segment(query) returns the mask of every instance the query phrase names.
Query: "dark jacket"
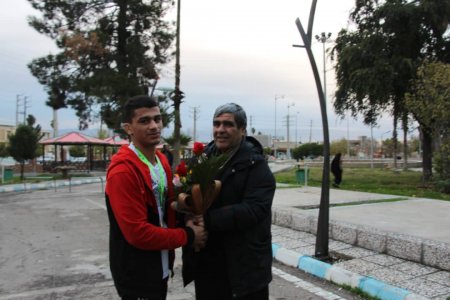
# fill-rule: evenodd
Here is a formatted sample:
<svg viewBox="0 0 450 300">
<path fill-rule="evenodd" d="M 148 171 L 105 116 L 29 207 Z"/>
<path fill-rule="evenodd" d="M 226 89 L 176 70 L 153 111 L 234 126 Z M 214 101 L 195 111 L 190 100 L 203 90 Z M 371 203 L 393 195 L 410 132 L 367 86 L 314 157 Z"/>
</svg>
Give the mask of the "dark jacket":
<svg viewBox="0 0 450 300">
<path fill-rule="evenodd" d="M 258 141 L 252 137 L 246 137 L 235 154 L 231 157 L 218 177 L 222 184 L 222 188 L 218 197 L 204 216 L 206 227 L 209 233 L 206 247 L 196 254 L 188 249 L 183 249 L 183 277 L 186 285 L 195 278 L 197 272 L 213 276 L 218 273 L 226 272 L 233 297 L 240 297 L 252 292 L 260 290 L 269 284 L 272 278 L 271 271 L 272 258 L 271 235 L 271 207 L 275 189 L 275 180 L 264 158 L 262 147 Z M 206 153 L 214 156 L 215 148 L 213 142 L 206 147 Z"/>
<path fill-rule="evenodd" d="M 137 297 L 160 297 L 162 276 L 161 249 L 169 249 L 169 266 L 172 270 L 174 255 L 174 249 L 191 243 L 194 237 L 192 229 L 174 228 L 176 224 L 175 212 L 169 208 L 174 196 L 172 181 L 172 174 L 166 158 L 163 154 L 156 152 L 165 171 L 168 184 L 168 196 L 165 202 L 165 222 L 169 228 L 161 228 L 159 220 L 159 216 L 156 201 L 153 193 L 149 169 L 128 146 L 122 146 L 118 153 L 113 156 L 111 164 L 107 170 L 106 202 L 110 224 L 110 236 L 109 241 L 111 273 L 117 290 L 120 296 Z"/>
</svg>

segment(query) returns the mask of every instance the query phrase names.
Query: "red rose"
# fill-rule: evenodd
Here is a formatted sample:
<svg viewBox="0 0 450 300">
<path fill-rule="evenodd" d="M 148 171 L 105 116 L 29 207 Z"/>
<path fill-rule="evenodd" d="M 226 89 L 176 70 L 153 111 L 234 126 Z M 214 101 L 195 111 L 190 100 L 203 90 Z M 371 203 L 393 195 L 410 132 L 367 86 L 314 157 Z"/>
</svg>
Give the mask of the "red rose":
<svg viewBox="0 0 450 300">
<path fill-rule="evenodd" d="M 176 172 L 179 176 L 183 177 L 187 176 L 188 169 L 187 168 L 185 161 L 181 161 L 179 165 L 176 168 Z"/>
<path fill-rule="evenodd" d="M 197 142 L 195 142 L 193 148 L 193 152 L 196 156 L 200 156 L 203 153 L 204 147 L 203 143 Z"/>
</svg>

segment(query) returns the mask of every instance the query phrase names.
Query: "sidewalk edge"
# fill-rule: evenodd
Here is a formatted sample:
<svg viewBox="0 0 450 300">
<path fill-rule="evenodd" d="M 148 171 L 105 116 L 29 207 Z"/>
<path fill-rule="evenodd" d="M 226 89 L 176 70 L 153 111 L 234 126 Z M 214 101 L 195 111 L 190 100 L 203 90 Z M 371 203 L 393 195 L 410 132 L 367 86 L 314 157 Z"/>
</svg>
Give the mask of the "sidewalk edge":
<svg viewBox="0 0 450 300">
<path fill-rule="evenodd" d="M 429 299 L 422 296 L 401 288 L 385 283 L 374 278 L 360 275 L 330 264 L 326 263 L 307 255 L 303 255 L 292 250 L 286 249 L 275 243 L 272 243 L 272 252 L 273 258 L 282 263 L 289 266 L 295 267 L 305 272 L 320 278 L 334 283 L 340 285 L 347 285 L 354 288 L 358 288 L 364 292 L 374 297 L 377 297 L 382 300 L 422 300 Z"/>
</svg>

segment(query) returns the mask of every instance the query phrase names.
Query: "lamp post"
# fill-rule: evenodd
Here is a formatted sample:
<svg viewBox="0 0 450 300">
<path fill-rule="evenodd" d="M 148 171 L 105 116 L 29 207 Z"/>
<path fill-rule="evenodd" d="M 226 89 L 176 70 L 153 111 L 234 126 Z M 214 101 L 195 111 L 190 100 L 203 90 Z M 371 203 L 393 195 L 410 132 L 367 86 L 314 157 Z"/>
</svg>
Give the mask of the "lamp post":
<svg viewBox="0 0 450 300">
<path fill-rule="evenodd" d="M 274 132 L 274 136 L 273 143 L 274 155 L 276 159 L 277 157 L 276 148 L 277 130 L 277 100 L 279 99 L 283 99 L 284 97 L 284 95 L 275 95 L 275 115 Z"/>
<path fill-rule="evenodd" d="M 329 193 L 330 177 L 330 152 L 329 131 L 326 107 L 326 100 L 323 88 L 321 85 L 320 77 L 315 60 L 311 47 L 312 34 L 312 30 L 317 0 L 313 0 L 311 6 L 308 23 L 307 32 L 305 29 L 299 19 L 298 17 L 295 22 L 295 23 L 303 41 L 303 45 L 293 45 L 296 47 L 303 47 L 306 51 L 310 62 L 314 77 L 318 94 L 322 118 L 323 140 L 323 155 L 324 159 L 323 164 L 322 176 L 321 195 L 319 209 L 319 213 L 317 221 L 317 229 L 315 251 L 315 257 L 321 260 L 327 260 L 329 257 Z"/>
<path fill-rule="evenodd" d="M 325 98 L 325 102 L 327 98 L 326 85 L 326 61 L 325 52 L 326 54 L 325 47 L 325 43 L 330 39 L 331 35 L 330 31 L 326 34 L 327 33 L 323 32 L 319 35 L 321 36 L 317 35 L 315 37 L 317 41 L 322 43 L 323 45 L 323 90 Z"/>
<path fill-rule="evenodd" d="M 296 119 L 296 133 L 295 137 L 296 135 L 295 139 L 296 147 L 298 146 L 298 121 L 299 113 L 297 110 Z"/>
<path fill-rule="evenodd" d="M 288 103 L 287 107 L 288 111 L 287 118 L 287 158 L 290 159 L 291 159 L 290 142 L 290 121 L 289 108 L 296 105 L 294 104 L 296 103 Z"/>
</svg>

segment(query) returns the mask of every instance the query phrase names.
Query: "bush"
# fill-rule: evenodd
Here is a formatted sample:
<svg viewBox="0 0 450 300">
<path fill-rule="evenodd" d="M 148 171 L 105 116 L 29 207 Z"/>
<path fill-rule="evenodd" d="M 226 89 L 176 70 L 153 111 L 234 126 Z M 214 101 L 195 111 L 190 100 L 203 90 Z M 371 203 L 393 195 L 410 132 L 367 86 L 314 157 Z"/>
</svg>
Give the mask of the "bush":
<svg viewBox="0 0 450 300">
<path fill-rule="evenodd" d="M 436 182 L 436 188 L 439 192 L 447 194 L 450 194 L 450 179 L 446 179 L 448 180 L 441 180 Z"/>
</svg>

